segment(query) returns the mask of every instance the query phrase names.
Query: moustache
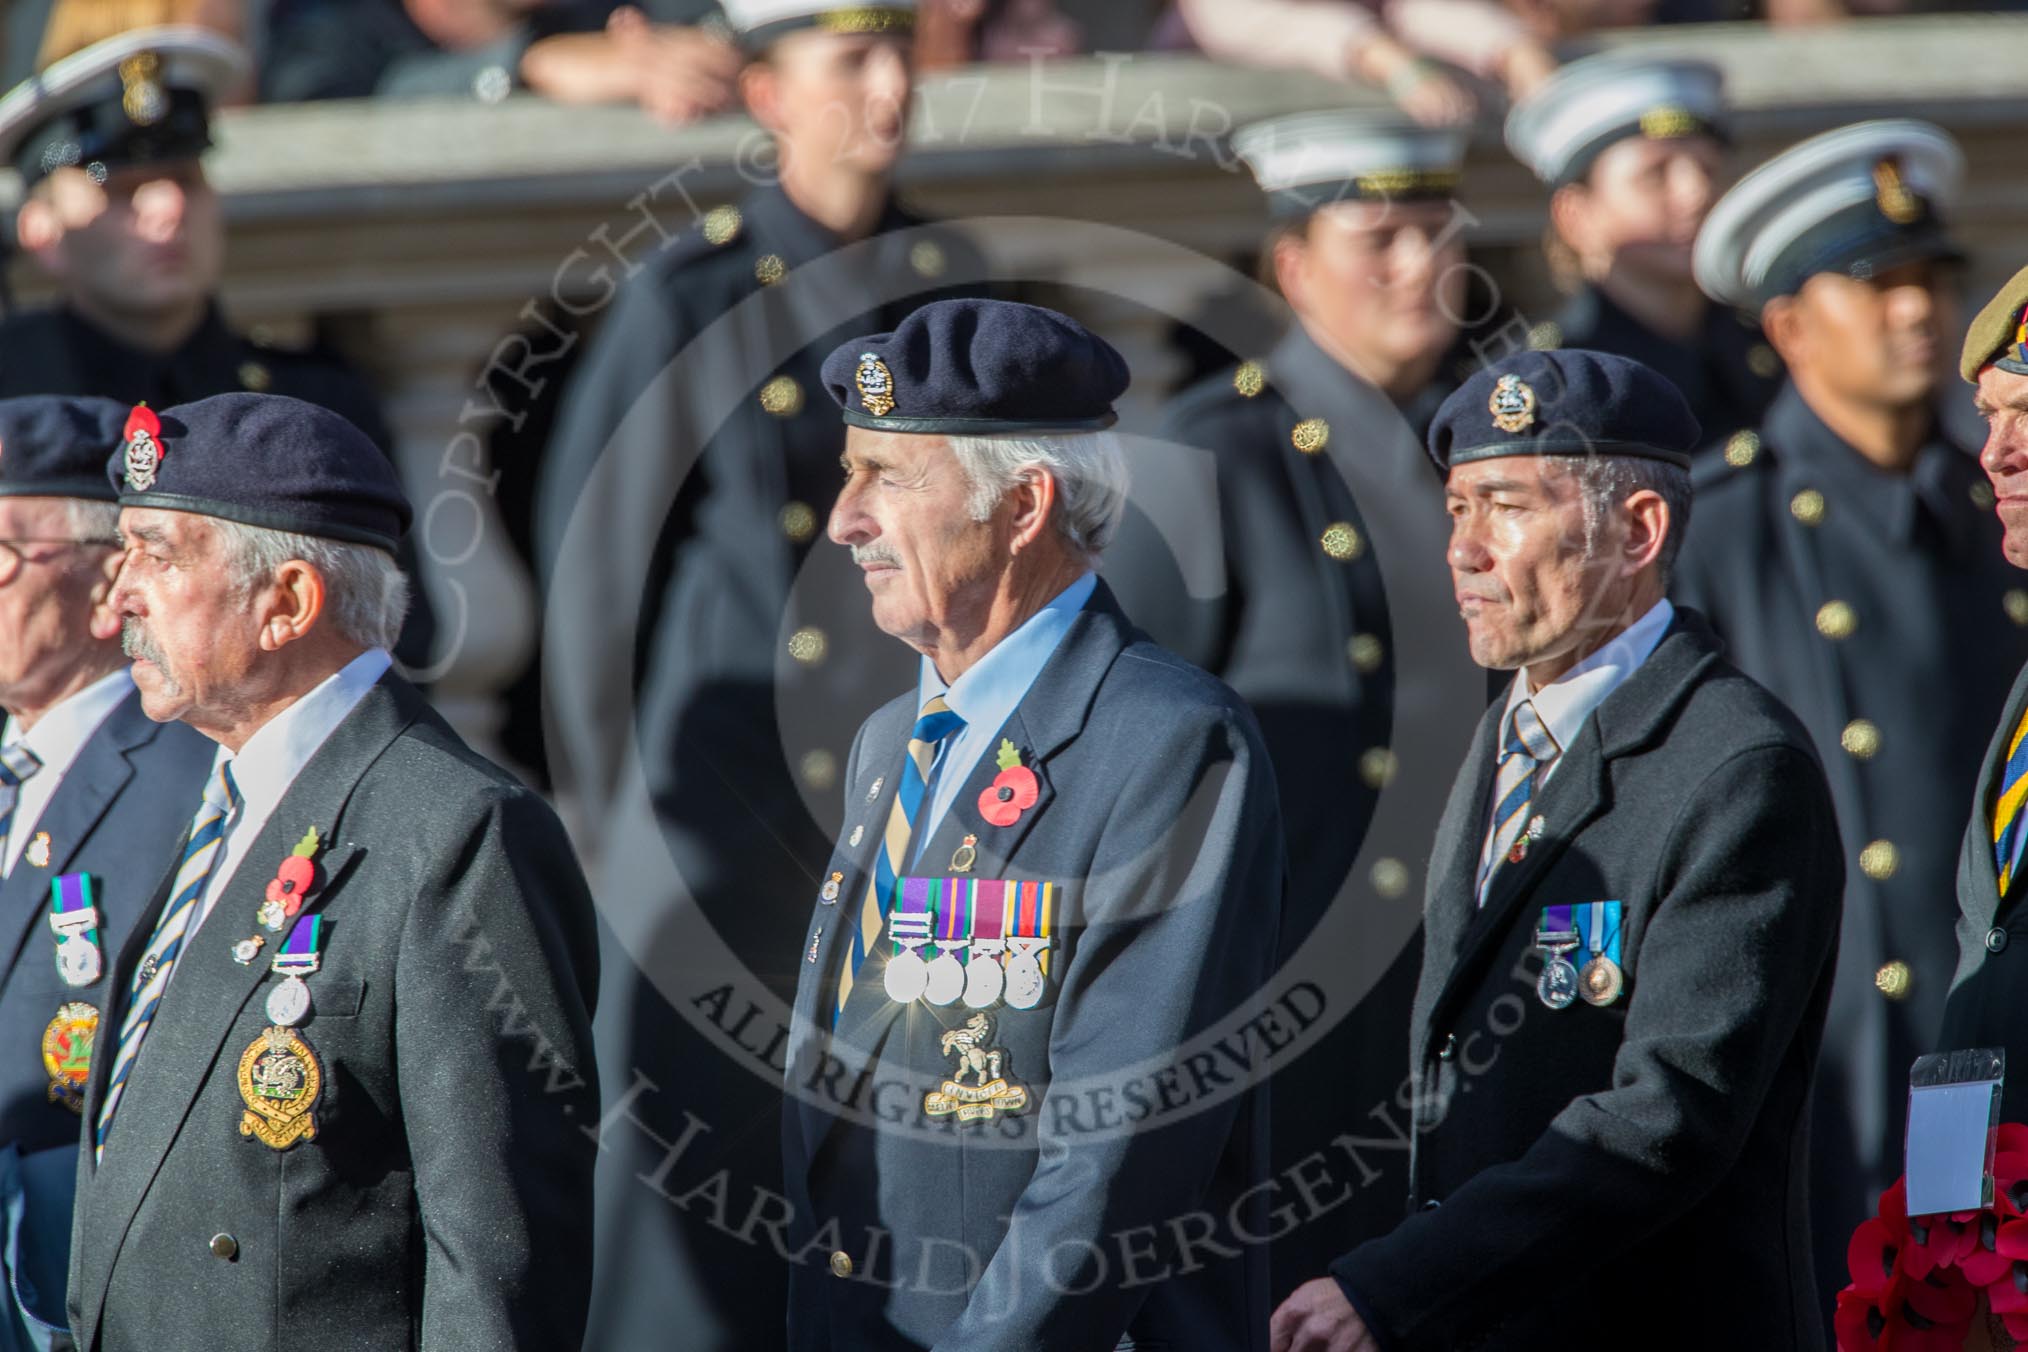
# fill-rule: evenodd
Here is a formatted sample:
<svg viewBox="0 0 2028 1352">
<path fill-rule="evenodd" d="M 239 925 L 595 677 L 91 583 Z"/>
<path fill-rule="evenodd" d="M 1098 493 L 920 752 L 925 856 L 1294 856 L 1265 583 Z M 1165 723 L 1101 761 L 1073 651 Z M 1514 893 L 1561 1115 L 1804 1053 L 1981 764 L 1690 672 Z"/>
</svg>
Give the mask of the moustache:
<svg viewBox="0 0 2028 1352">
<path fill-rule="evenodd" d="M 121 631 L 121 647 L 124 654 L 130 658 L 148 661 L 166 669 L 166 656 L 147 634 L 137 619 L 129 618 L 123 621 Z"/>
<path fill-rule="evenodd" d="M 888 547 L 871 544 L 852 546 L 850 551 L 852 560 L 857 565 L 872 563 L 900 567 L 901 560 L 897 553 Z"/>
</svg>

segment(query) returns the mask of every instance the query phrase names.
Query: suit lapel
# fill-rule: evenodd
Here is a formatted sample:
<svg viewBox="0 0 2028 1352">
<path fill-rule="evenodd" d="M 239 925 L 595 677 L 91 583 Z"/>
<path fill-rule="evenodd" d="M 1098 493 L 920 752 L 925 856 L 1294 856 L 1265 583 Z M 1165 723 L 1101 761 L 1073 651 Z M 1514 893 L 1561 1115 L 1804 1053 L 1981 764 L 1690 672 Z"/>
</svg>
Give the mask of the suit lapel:
<svg viewBox="0 0 2028 1352">
<path fill-rule="evenodd" d="M 199 930 L 189 937 L 132 1073 L 129 1094 L 145 1087 L 155 1095 L 142 1111 L 125 1101 L 103 1162 L 96 1170 L 89 1200 L 98 1259 L 85 1274 L 90 1310 L 99 1303 L 125 1232 L 199 1094 L 213 1073 L 224 1043 L 243 1006 L 267 975 L 271 946 L 256 961 L 242 966 L 231 957 L 232 944 L 256 931 L 255 913 L 276 864 L 312 824 L 324 829 L 333 844 L 318 864 L 327 881 L 315 904 L 321 906 L 352 852 L 336 837 L 344 807 L 366 770 L 418 715 L 421 698 L 390 674 L 369 690 L 302 769 L 242 859 Z M 139 926 L 123 951 L 120 967 L 123 980 L 140 954 L 160 905 L 159 896 L 148 925 Z M 89 1107 L 94 1116 L 114 1055 L 96 1056 Z M 198 1129 L 229 1133 L 231 1122 L 204 1124 Z"/>
<path fill-rule="evenodd" d="M 88 738 L 38 819 L 22 829 L 48 835 L 52 851 L 45 866 L 31 865 L 25 851 L 0 889 L 0 958 L 6 959 L 0 970 L 12 970 L 47 913 L 49 880 L 62 873 L 135 771 L 128 753 L 152 740 L 159 727 L 140 710 L 138 694 L 130 693 Z"/>
<path fill-rule="evenodd" d="M 1474 737 L 1466 765 L 1461 770 L 1439 826 L 1432 853 L 1433 862 L 1425 904 L 1425 947 L 1431 957 L 1440 960 L 1440 971 L 1448 968 L 1476 915 L 1475 882 L 1494 782 L 1498 729 L 1506 707 L 1504 698 L 1486 710 Z"/>
</svg>

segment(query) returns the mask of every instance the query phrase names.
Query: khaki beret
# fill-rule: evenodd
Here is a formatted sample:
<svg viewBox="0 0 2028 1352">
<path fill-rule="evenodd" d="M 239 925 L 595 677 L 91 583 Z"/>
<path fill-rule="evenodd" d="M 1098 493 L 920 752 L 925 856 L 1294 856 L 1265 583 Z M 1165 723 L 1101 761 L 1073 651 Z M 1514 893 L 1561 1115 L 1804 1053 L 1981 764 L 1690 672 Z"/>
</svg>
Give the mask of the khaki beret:
<svg viewBox="0 0 2028 1352">
<path fill-rule="evenodd" d="M 1972 321 L 1964 343 L 1959 370 L 1966 382 L 1976 383 L 1983 368 L 1991 362 L 2012 373 L 2028 375 L 2028 320 L 2024 320 L 2024 309 L 2028 309 L 2028 267 L 2024 267 L 2013 276 L 1986 305 Z"/>
</svg>

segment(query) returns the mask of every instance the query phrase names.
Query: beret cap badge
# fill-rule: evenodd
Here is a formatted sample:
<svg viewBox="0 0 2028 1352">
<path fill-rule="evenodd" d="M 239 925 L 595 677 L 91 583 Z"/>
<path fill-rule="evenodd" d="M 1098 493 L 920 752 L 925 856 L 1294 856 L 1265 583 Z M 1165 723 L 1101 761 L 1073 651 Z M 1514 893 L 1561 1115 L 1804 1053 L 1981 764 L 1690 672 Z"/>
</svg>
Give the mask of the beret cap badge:
<svg viewBox="0 0 2028 1352">
<path fill-rule="evenodd" d="M 155 52 L 142 52 L 120 61 L 118 71 L 122 84 L 122 109 L 136 126 L 150 126 L 161 121 L 168 113 L 170 106 L 168 97 L 159 81 L 160 59 Z"/>
<path fill-rule="evenodd" d="M 1494 426 L 1505 433 L 1522 433 L 1533 424 L 1537 405 L 1535 393 L 1529 385 L 1512 373 L 1499 376 L 1488 402 L 1488 407 Z"/>
<path fill-rule="evenodd" d="M 126 483 L 134 491 L 147 491 L 156 482 L 157 470 L 164 453 L 159 441 L 161 426 L 158 416 L 143 403 L 135 406 L 130 414 L 124 430 L 125 446 L 124 459 Z"/>
<path fill-rule="evenodd" d="M 1872 172 L 1876 188 L 1876 201 L 1882 214 L 1899 226 L 1914 223 L 1922 214 L 1922 203 L 1903 181 L 1898 164 L 1891 156 L 1877 161 Z"/>
<path fill-rule="evenodd" d="M 892 376 L 889 368 L 877 354 L 869 351 L 861 353 L 855 375 L 855 382 L 865 409 L 875 417 L 886 417 L 895 407 Z"/>
</svg>

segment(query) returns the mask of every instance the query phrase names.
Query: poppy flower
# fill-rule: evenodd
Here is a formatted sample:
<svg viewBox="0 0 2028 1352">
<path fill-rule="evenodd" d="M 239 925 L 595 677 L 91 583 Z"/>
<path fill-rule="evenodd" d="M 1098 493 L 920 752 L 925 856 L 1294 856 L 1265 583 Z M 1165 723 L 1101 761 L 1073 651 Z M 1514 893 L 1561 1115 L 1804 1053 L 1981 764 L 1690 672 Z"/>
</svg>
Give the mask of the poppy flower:
<svg viewBox="0 0 2028 1352">
<path fill-rule="evenodd" d="M 1880 1297 L 1894 1284 L 1902 1240 L 1885 1220 L 1872 1218 L 1861 1224 L 1855 1231 L 1848 1245 L 1848 1270 L 1852 1283 L 1847 1289 L 1861 1297 Z"/>
<path fill-rule="evenodd" d="M 274 878 L 267 884 L 265 895 L 267 900 L 283 907 L 286 914 L 292 916 L 296 914 L 315 880 L 315 866 L 311 859 L 291 853 L 283 859 Z"/>
<path fill-rule="evenodd" d="M 978 798 L 978 811 L 987 822 L 998 827 L 1010 826 L 1039 800 L 1039 783 L 1033 771 L 1027 767 L 1017 764 L 1000 771 Z"/>
</svg>

